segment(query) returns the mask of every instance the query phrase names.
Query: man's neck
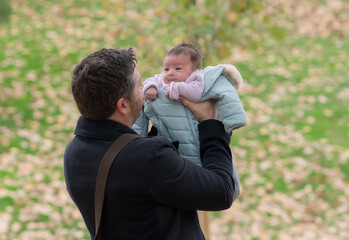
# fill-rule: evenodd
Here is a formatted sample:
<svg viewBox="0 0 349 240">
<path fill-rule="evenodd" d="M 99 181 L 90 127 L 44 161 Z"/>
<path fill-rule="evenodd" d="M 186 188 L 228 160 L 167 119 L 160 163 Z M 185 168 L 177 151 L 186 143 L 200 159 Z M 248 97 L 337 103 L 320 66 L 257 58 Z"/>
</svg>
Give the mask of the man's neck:
<svg viewBox="0 0 349 240">
<path fill-rule="evenodd" d="M 132 127 L 132 123 L 129 123 L 131 122 L 127 119 L 121 117 L 115 113 L 108 118 L 108 119 L 113 121 L 118 122 L 130 128 Z"/>
</svg>

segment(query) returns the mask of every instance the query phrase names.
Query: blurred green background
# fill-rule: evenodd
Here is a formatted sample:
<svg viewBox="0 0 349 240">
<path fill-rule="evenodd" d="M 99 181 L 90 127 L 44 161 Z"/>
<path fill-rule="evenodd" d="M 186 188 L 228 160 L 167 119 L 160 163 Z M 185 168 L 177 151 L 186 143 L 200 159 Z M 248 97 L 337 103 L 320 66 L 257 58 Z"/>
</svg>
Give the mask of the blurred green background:
<svg viewBox="0 0 349 240">
<path fill-rule="evenodd" d="M 349 55 L 349 0 L 269 0 L 265 1 L 251 0 L 214 1 L 210 0 L 151 1 L 139 0 L 130 1 L 118 0 L 99 2 L 83 0 L 58 1 L 46 0 L 0 0 L 0 239 L 90 239 L 78 210 L 67 195 L 62 166 L 65 146 L 73 136 L 74 127 L 79 116 L 71 95 L 70 77 L 73 67 L 88 54 L 102 48 L 123 48 L 133 46 L 137 49 L 138 64 L 143 80 L 161 71 L 163 57 L 170 48 L 184 41 L 197 45 L 204 56 L 204 66 L 227 63 L 236 65 L 244 79 L 244 85 L 239 93 L 248 118 L 247 126 L 234 132 L 231 145 L 240 176 L 242 188 L 241 195 L 229 210 L 211 213 L 211 239 L 349 239 Z"/>
</svg>

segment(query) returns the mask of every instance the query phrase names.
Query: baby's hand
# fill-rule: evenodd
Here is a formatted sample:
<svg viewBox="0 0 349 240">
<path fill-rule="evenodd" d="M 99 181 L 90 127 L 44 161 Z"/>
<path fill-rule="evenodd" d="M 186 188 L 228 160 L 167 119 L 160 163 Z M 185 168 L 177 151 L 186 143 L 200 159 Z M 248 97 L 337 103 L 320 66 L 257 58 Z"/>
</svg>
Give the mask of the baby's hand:
<svg viewBox="0 0 349 240">
<path fill-rule="evenodd" d="M 165 94 L 168 98 L 170 94 L 170 89 L 169 86 L 166 90 Z"/>
<path fill-rule="evenodd" d="M 150 100 L 155 100 L 157 98 L 157 94 L 158 92 L 156 88 L 155 87 L 151 87 L 147 89 L 144 93 L 144 95 L 145 101 Z"/>
</svg>

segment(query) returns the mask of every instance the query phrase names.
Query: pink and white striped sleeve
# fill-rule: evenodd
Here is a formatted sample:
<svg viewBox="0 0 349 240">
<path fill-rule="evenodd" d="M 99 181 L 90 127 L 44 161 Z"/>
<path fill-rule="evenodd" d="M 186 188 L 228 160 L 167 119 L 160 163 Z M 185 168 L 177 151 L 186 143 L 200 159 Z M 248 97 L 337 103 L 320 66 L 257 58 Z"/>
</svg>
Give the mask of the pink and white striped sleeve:
<svg viewBox="0 0 349 240">
<path fill-rule="evenodd" d="M 196 102 L 200 100 L 201 99 L 204 87 L 204 75 L 202 71 L 201 70 L 197 70 L 190 75 L 185 82 L 172 82 L 170 85 L 170 91 L 169 98 L 178 100 L 179 96 L 183 96 L 194 102 Z"/>
<path fill-rule="evenodd" d="M 148 88 L 152 87 L 154 87 L 158 90 L 161 89 L 163 84 L 162 81 L 163 77 L 163 73 L 159 74 L 157 74 L 153 77 L 149 78 L 146 79 L 143 84 L 144 84 L 143 89 L 143 94 Z"/>
</svg>

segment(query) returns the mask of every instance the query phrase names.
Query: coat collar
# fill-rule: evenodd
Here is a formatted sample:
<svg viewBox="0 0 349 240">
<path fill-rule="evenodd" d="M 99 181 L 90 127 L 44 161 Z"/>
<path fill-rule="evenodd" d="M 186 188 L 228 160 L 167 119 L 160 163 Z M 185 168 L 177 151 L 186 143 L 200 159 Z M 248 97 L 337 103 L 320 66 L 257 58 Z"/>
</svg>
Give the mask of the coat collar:
<svg viewBox="0 0 349 240">
<path fill-rule="evenodd" d="M 119 137 L 121 134 L 126 133 L 136 134 L 136 132 L 130 128 L 118 122 L 117 122 L 110 120 L 93 120 L 87 119 L 83 117 L 80 117 L 77 123 L 76 129 L 74 134 L 78 136 L 90 137 L 93 138 L 113 140 Z"/>
</svg>

